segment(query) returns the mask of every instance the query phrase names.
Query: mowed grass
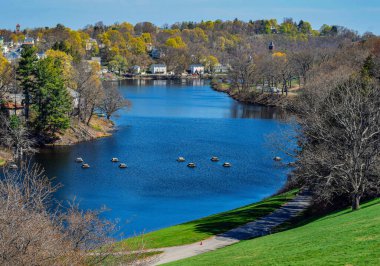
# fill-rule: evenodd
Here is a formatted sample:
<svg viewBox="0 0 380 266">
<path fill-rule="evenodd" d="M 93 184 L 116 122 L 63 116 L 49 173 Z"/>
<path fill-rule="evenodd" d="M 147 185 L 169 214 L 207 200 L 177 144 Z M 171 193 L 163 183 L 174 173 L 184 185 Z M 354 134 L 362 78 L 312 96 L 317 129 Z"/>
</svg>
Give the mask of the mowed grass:
<svg viewBox="0 0 380 266">
<path fill-rule="evenodd" d="M 255 239 L 241 242 L 234 245 L 187 259 L 171 263 L 167 265 L 246 265 L 355 265 L 380 265 L 380 199 L 376 199 L 363 205 L 360 211 L 356 211 L 346 210 L 325 216 L 305 225 L 286 231 Z"/>
<path fill-rule="evenodd" d="M 189 244 L 206 239 L 214 235 L 225 232 L 229 230 L 257 219 L 270 213 L 282 205 L 295 197 L 298 191 L 294 190 L 289 192 L 268 198 L 260 202 L 248 205 L 240 208 L 210 216 L 196 220 L 163 229 L 132 238 L 126 239 L 116 244 L 117 249 L 122 250 L 123 245 L 128 246 L 129 243 L 133 243 L 137 240 L 145 242 L 145 248 L 155 248 L 166 247 Z"/>
</svg>

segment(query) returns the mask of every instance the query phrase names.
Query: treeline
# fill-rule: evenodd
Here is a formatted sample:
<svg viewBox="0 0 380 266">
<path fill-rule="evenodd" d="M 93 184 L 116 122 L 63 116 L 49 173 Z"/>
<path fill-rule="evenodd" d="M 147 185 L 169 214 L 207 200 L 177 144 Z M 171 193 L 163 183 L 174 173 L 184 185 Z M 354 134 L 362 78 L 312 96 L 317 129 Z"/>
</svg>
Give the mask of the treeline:
<svg viewBox="0 0 380 266">
<path fill-rule="evenodd" d="M 343 27 L 324 25 L 318 30 L 313 29 L 310 23 L 303 21 L 296 22 L 287 17 L 282 23 L 278 23 L 276 19 L 244 22 L 237 19 L 233 21 L 221 21 L 183 22 L 159 27 L 149 22 L 144 22 L 133 25 L 127 22 L 105 25 L 101 22 L 87 26 L 80 30 L 76 31 L 59 24 L 54 28 L 46 28 L 26 29 L 22 32 L 17 33 L 1 29 L 0 34 L 7 41 L 13 40 L 15 42 L 22 40 L 27 36 L 33 37 L 37 42 L 38 51 L 45 51 L 51 48 L 69 53 L 75 61 L 79 61 L 82 57 L 100 56 L 104 64 L 114 71 L 124 72 L 134 65 L 146 68 L 154 62 L 165 63 L 170 71 L 181 73 L 188 68 L 189 64 L 196 63 L 201 63 L 208 69 L 219 63 L 229 65 L 237 50 L 242 46 L 249 46 L 255 51 L 260 53 L 266 51 L 269 41 L 274 40 L 279 50 L 285 50 L 292 46 L 303 44 L 325 42 L 327 38 L 332 43 L 340 43 L 342 39 L 357 40 L 361 37 L 356 32 Z M 158 56 L 150 56 L 153 48 L 158 51 Z"/>
</svg>

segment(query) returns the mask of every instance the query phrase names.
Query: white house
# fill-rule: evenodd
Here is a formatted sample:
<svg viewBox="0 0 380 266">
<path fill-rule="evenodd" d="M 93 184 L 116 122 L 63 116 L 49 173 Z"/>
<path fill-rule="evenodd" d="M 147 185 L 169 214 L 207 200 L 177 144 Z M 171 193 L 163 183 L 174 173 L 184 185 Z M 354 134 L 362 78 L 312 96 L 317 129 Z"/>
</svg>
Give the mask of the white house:
<svg viewBox="0 0 380 266">
<path fill-rule="evenodd" d="M 133 65 L 135 66 L 132 66 L 131 70 L 133 74 L 140 74 L 141 72 L 141 67 L 137 65 Z"/>
<path fill-rule="evenodd" d="M 78 110 L 79 106 L 79 102 L 80 94 L 76 91 L 70 88 L 67 88 L 67 89 L 69 93 L 72 98 L 72 105 L 75 110 Z"/>
<path fill-rule="evenodd" d="M 5 54 L 9 52 L 9 48 L 6 46 L 0 46 L 1 51 L 4 55 Z"/>
<path fill-rule="evenodd" d="M 91 39 L 87 39 L 86 42 L 85 48 L 87 50 L 85 51 L 89 51 L 93 49 L 93 47 L 98 45 L 97 40 L 95 39 L 89 38 Z"/>
<path fill-rule="evenodd" d="M 153 74 L 166 74 L 167 72 L 167 68 L 165 64 L 152 64 L 150 67 L 150 72 Z"/>
<path fill-rule="evenodd" d="M 190 65 L 190 73 L 193 74 L 204 74 L 204 66 L 200 64 L 192 64 L 194 65 Z"/>
<path fill-rule="evenodd" d="M 35 42 L 34 38 L 30 37 L 26 37 L 23 42 L 22 44 L 25 45 L 34 45 L 35 43 Z"/>
</svg>

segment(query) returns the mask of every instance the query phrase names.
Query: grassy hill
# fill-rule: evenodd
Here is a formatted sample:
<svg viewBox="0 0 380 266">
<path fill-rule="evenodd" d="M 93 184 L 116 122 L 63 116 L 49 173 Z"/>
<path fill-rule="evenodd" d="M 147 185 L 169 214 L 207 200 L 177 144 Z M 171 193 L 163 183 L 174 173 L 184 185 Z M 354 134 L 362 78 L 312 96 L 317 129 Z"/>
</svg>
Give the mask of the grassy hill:
<svg viewBox="0 0 380 266">
<path fill-rule="evenodd" d="M 255 220 L 272 212 L 296 196 L 297 190 L 295 190 L 268 198 L 262 201 L 229 211 L 217 214 L 196 220 L 181 224 L 159 230 L 140 236 L 124 240 L 116 244 L 117 249 L 122 250 L 126 246 L 132 246 L 137 242 L 142 242 L 138 239 L 143 239 L 146 248 L 157 248 L 189 244 L 206 239 L 214 235 L 225 232 L 231 229 Z"/>
<path fill-rule="evenodd" d="M 357 211 L 346 210 L 331 214 L 302 226 L 286 231 L 255 239 L 241 242 L 234 245 L 187 259 L 171 263 L 166 265 L 264 265 L 375 265 L 380 265 L 380 198 L 362 205 L 361 210 Z"/>
</svg>

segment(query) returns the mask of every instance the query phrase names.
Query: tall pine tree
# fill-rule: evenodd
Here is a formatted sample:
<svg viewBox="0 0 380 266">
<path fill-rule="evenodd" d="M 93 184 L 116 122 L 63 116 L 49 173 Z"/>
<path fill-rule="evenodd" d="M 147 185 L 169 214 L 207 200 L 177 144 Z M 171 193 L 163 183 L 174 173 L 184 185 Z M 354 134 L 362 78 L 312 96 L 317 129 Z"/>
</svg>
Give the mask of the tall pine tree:
<svg viewBox="0 0 380 266">
<path fill-rule="evenodd" d="M 25 99 L 25 117 L 27 121 L 29 120 L 30 112 L 29 112 L 32 101 L 32 95 L 35 88 L 35 74 L 36 66 L 38 59 L 36 54 L 37 48 L 30 46 L 24 46 L 21 52 L 21 57 L 17 71 L 18 78 L 20 82 L 23 92 Z"/>
<path fill-rule="evenodd" d="M 62 62 L 57 58 L 48 57 L 38 62 L 36 70 L 36 88 L 34 96 L 35 101 L 34 106 L 36 113 L 36 128 L 43 131 L 46 134 L 53 135 L 57 132 L 66 129 L 70 126 L 70 120 L 69 116 L 71 109 L 71 98 L 65 86 L 63 75 L 63 69 Z"/>
</svg>

